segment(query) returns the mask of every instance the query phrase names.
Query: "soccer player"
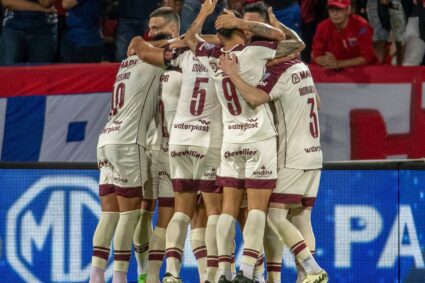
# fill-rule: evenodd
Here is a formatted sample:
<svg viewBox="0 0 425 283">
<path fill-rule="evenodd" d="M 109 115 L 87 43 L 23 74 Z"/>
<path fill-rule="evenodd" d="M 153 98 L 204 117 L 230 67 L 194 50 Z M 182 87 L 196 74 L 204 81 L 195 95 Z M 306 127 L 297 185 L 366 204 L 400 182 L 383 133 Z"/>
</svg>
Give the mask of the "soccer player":
<svg viewBox="0 0 425 283">
<path fill-rule="evenodd" d="M 244 101 L 229 78 L 218 67 L 218 59 L 220 55 L 227 53 L 237 56 L 240 63 L 240 70 L 241 76 L 248 81 L 259 82 L 263 73 L 266 61 L 275 57 L 285 56 L 303 49 L 303 43 L 295 40 L 276 42 L 254 42 L 244 47 L 245 37 L 242 29 L 247 29 L 259 36 L 277 40 L 283 39 L 284 35 L 280 30 L 261 23 L 241 21 L 231 29 L 221 29 L 219 26 L 218 35 L 224 46 L 208 44 L 199 37 L 204 21 L 213 10 L 217 1 L 205 1 L 198 16 L 186 34 L 185 40 L 187 45 L 191 48 L 197 57 L 207 68 L 216 85 L 218 96 L 223 109 L 223 144 L 221 152 L 221 162 L 217 178 L 218 185 L 223 186 L 224 194 L 223 209 L 217 225 L 217 238 L 219 254 L 219 266 L 220 282 L 230 282 L 232 276 L 230 264 L 235 230 L 235 223 L 245 189 L 248 197 L 248 216 L 243 233 L 244 239 L 244 251 L 241 264 L 241 270 L 233 282 L 253 282 L 254 268 L 262 246 L 268 203 L 277 178 L 276 141 L 276 131 L 273 124 L 272 115 L 268 106 L 263 105 L 254 109 Z M 233 12 L 227 12 L 233 17 Z"/>
<path fill-rule="evenodd" d="M 222 135 L 221 108 L 216 96 L 214 83 L 210 79 L 206 68 L 199 62 L 189 48 L 171 48 L 161 49 L 150 46 L 140 38 L 135 38 L 130 48 L 145 60 L 155 65 L 181 68 L 183 73 L 182 86 L 176 114 L 172 126 L 169 143 L 169 148 L 172 184 L 175 194 L 175 213 L 167 229 L 166 239 L 167 245 L 166 253 L 167 267 L 164 282 L 179 282 L 179 277 L 181 258 L 188 225 L 195 212 L 198 199 L 197 192 L 201 191 L 208 218 L 207 227 L 205 232 L 205 242 L 209 251 L 215 244 L 216 221 L 221 211 L 221 205 L 222 197 L 219 189 L 215 183 L 216 173 L 220 160 L 220 149 L 222 141 Z M 202 268 L 204 260 L 200 259 L 198 255 L 204 257 L 206 253 L 205 248 L 200 243 L 199 239 L 203 237 L 203 230 L 193 228 L 191 232 L 192 244 L 198 243 L 193 248 L 199 264 Z M 213 255 L 207 260 L 208 270 L 212 272 L 215 267 L 216 259 Z M 201 281 L 204 282 L 206 276 L 205 272 L 201 272 Z"/>
<path fill-rule="evenodd" d="M 327 282 L 327 274 L 316 262 L 311 254 L 310 250 L 314 250 L 314 238 L 310 221 L 311 210 L 317 194 L 320 178 L 320 169 L 322 165 L 322 154 L 320 148 L 319 128 L 317 111 L 318 99 L 317 93 L 308 67 L 298 60 L 278 59 L 267 67 L 266 72 L 257 87 L 249 84 L 239 73 L 239 67 L 237 61 L 226 54 L 221 59 L 220 66 L 229 77 L 246 101 L 253 107 L 257 107 L 274 99 L 279 137 L 278 163 L 279 173 L 276 187 L 270 199 L 270 206 L 268 212 L 268 228 L 272 230 L 266 232 L 266 241 L 271 238 L 276 245 L 272 247 L 265 242 L 267 258 L 267 248 L 272 249 L 273 258 L 275 262 L 268 261 L 268 267 L 269 275 L 268 282 L 273 283 L 280 282 L 280 273 L 283 245 L 277 245 L 275 240 L 278 236 L 284 240 L 306 273 L 306 277 L 296 282 Z M 310 230 L 306 234 L 307 244 L 296 226 L 286 219 L 289 208 L 294 209 L 304 230 Z M 297 35 L 288 29 L 283 28 L 288 39 Z M 271 12 L 270 17 L 277 22 Z"/>
<path fill-rule="evenodd" d="M 174 198 L 170 176 L 170 170 L 168 152 L 168 146 L 169 134 L 175 114 L 180 93 L 182 78 L 181 70 L 175 69 L 171 70 L 166 70 L 160 77 L 160 101 L 156 112 L 157 116 L 152 121 L 148 133 L 148 160 L 151 166 L 149 166 L 149 174 L 151 183 L 145 192 L 146 198 L 150 199 L 143 208 L 142 202 L 142 214 L 135 232 L 134 238 L 136 257 L 138 264 L 138 282 L 158 283 L 160 270 L 165 252 L 165 235 L 167 226 L 174 213 Z M 149 21 L 149 38 L 157 39 L 162 38 L 174 38 L 178 37 L 179 27 L 179 16 L 169 8 L 164 7 L 157 9 L 150 14 Z M 156 197 L 158 200 L 158 217 L 155 229 L 150 237 L 149 232 L 151 229 L 151 221 Z"/>
<path fill-rule="evenodd" d="M 92 271 L 89 282 L 104 282 L 104 271 L 107 265 L 112 237 L 114 236 L 114 266 L 113 283 L 127 282 L 127 274 L 134 231 L 139 219 L 142 196 L 142 188 L 145 184 L 147 179 L 146 156 L 146 133 L 154 112 L 158 103 L 159 78 L 163 70 L 142 61 L 136 56 L 130 56 L 121 63 L 116 78 L 111 103 L 109 118 L 99 137 L 97 153 L 100 172 L 99 191 L 101 202 L 102 212 L 93 239 Z"/>
</svg>

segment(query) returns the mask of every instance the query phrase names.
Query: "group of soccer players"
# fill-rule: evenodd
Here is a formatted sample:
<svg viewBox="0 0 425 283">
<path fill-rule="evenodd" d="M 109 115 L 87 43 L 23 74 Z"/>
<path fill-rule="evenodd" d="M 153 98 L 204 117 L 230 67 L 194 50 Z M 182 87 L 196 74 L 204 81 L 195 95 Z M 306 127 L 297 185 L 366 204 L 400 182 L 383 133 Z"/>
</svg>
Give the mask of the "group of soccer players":
<svg viewBox="0 0 425 283">
<path fill-rule="evenodd" d="M 236 12 L 225 10 L 216 22 L 217 36 L 200 35 L 206 18 L 214 11 L 217 0 L 206 0 L 194 22 L 184 36 L 179 38 L 179 16 L 169 8 L 159 8 L 150 15 L 149 24 L 151 41 L 147 42 L 138 36 L 130 42 L 128 58 L 121 63 L 115 82 L 108 122 L 100 134 L 97 153 L 100 172 L 99 192 L 102 211 L 93 239 L 91 283 L 105 282 L 105 273 L 112 241 L 114 250 L 113 283 L 127 282 L 127 274 L 133 242 L 138 264 L 138 282 L 160 283 L 159 271 L 165 254 L 166 270 L 162 283 L 178 283 L 184 246 L 189 224 L 192 249 L 198 264 L 199 278 L 201 283 L 264 282 L 264 253 L 267 267 L 267 283 L 280 283 L 283 244 L 289 247 L 297 262 L 297 283 L 328 282 L 327 274 L 314 260 L 315 240 L 311 225 L 311 212 L 318 190 L 322 162 L 318 115 L 319 100 L 308 66 L 294 58 L 305 47 L 297 34 L 280 23 L 262 2 L 247 5 L 242 19 Z M 234 270 L 234 241 L 236 220 L 243 226 L 243 253 L 238 274 Z M 152 232 L 152 217 L 157 199 L 158 206 L 158 220 Z"/>
</svg>

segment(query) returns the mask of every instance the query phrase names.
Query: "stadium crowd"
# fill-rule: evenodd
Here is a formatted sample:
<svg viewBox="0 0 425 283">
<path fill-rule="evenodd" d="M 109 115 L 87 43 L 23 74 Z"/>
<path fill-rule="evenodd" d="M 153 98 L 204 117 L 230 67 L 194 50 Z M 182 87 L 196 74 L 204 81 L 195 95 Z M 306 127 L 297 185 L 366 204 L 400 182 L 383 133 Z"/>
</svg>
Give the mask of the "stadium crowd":
<svg viewBox="0 0 425 283">
<path fill-rule="evenodd" d="M 123 60 L 126 55 L 126 48 L 132 37 L 141 34 L 148 34 L 147 22 L 149 14 L 155 9 L 161 6 L 169 6 L 180 15 L 182 20 L 180 33 L 184 33 L 199 11 L 201 6 L 202 0 L 154 0 L 150 1 L 128 0 L 2 0 L 2 35 L 0 45 L 0 65 L 51 63 L 61 62 L 80 63 Z M 425 1 L 419 0 L 340 0 L 340 7 L 327 10 L 326 0 L 263 0 L 274 9 L 277 18 L 300 35 L 307 47 L 301 54 L 303 61 L 316 63 L 326 68 L 334 69 L 367 64 L 424 65 L 425 43 Z M 214 21 L 224 7 L 234 10 L 241 11 L 244 5 L 260 0 L 220 0 L 213 15 L 206 23 L 203 32 L 207 34 L 215 34 Z M 341 26 L 345 18 L 349 18 L 348 23 Z"/>
</svg>

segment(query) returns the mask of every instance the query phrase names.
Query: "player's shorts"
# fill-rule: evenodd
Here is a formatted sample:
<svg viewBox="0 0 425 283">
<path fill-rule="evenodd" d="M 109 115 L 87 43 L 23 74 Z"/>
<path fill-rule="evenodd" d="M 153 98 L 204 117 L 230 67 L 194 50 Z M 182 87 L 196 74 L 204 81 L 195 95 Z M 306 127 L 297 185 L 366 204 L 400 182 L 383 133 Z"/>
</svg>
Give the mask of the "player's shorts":
<svg viewBox="0 0 425 283">
<path fill-rule="evenodd" d="M 144 187 L 143 185 L 143 198 L 146 199 L 151 200 L 155 200 L 158 198 L 159 190 L 159 185 L 158 162 L 158 158 L 160 151 L 159 149 L 146 149 L 147 171 L 147 181 L 145 185 Z"/>
<path fill-rule="evenodd" d="M 130 198 L 139 196 L 142 197 L 142 188 L 147 180 L 147 160 L 145 148 L 136 144 L 121 144 L 123 145 L 110 144 L 97 149 L 98 166 L 100 171 L 99 188 L 99 195 L 103 196 L 113 193 L 119 196 Z"/>
<path fill-rule="evenodd" d="M 220 162 L 220 148 L 210 148 L 198 146 L 186 145 L 170 145 L 169 149 L 171 176 L 174 192 L 192 191 L 213 192 L 219 192 L 220 188 L 216 186 L 216 172 Z"/>
<path fill-rule="evenodd" d="M 224 142 L 221 151 L 221 161 L 217 176 L 217 185 L 223 187 L 231 187 L 241 189 L 247 188 L 258 189 L 273 189 L 276 184 L 277 175 L 276 138 L 272 138 L 254 143 L 238 144 Z"/>
<path fill-rule="evenodd" d="M 305 170 L 299 169 L 281 168 L 278 174 L 278 179 L 276 187 L 272 194 L 270 201 L 271 203 L 286 204 L 290 206 L 294 206 L 313 207 L 318 193 L 321 174 L 321 170 L 317 169 Z"/>
<path fill-rule="evenodd" d="M 168 150 L 164 151 L 165 150 L 160 150 L 158 158 L 158 168 L 159 188 L 158 207 L 170 207 L 174 208 L 174 193 L 172 184 L 170 176 L 170 163 L 169 159 Z"/>
</svg>

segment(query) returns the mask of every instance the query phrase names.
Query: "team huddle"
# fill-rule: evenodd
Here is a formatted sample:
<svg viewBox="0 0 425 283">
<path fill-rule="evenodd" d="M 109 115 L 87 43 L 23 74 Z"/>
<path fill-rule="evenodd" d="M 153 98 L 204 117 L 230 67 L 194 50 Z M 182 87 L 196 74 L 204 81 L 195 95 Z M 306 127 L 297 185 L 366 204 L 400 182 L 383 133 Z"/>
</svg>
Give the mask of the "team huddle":
<svg viewBox="0 0 425 283">
<path fill-rule="evenodd" d="M 127 282 L 127 273 L 133 243 L 138 266 L 138 282 L 160 283 L 160 269 L 165 255 L 166 273 L 162 279 L 164 283 L 182 283 L 179 275 L 186 236 L 190 225 L 191 246 L 196 259 L 200 283 L 253 282 L 281 283 L 281 268 L 284 244 L 288 247 L 296 259 L 297 269 L 297 283 L 328 282 L 328 276 L 314 259 L 315 239 L 311 224 L 311 213 L 318 192 L 322 163 L 318 111 L 320 102 L 308 67 L 296 58 L 305 46 L 297 34 L 279 22 L 262 1 L 246 6 L 242 17 L 236 12 L 226 10 L 216 19 L 217 36 L 201 35 L 204 20 L 214 11 L 217 0 L 206 0 L 194 22 L 183 37 L 179 37 L 179 17 L 172 9 L 164 7 L 154 11 L 149 18 L 149 43 L 140 37 L 134 37 L 128 48 L 128 58 L 121 63 L 115 82 L 108 122 L 100 134 L 97 152 L 100 174 L 99 189 L 102 211 L 93 239 L 91 283 L 105 282 L 105 273 L 112 241 L 114 250 L 113 283 Z M 235 234 L 237 220 L 243 230 L 243 252 L 238 273 L 234 268 Z M 158 218 L 155 227 L 152 231 L 152 217 L 156 202 L 158 206 Z M 263 277 L 267 265 L 267 280 Z"/>
</svg>

